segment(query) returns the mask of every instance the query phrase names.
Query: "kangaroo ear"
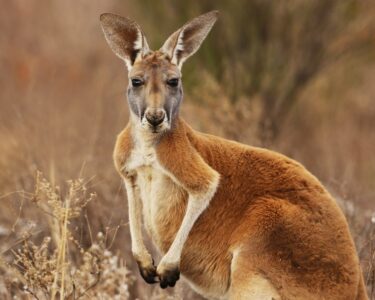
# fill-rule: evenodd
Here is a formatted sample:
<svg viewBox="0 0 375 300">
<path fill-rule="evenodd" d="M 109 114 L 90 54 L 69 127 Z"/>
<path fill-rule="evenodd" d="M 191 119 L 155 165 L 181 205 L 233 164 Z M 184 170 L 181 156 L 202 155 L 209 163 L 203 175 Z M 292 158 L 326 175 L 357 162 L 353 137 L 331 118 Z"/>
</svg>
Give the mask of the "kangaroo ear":
<svg viewBox="0 0 375 300">
<path fill-rule="evenodd" d="M 212 27 L 216 21 L 218 16 L 218 11 L 212 11 L 197 17 L 187 23 L 178 30 L 171 35 L 166 41 L 160 50 L 162 52 L 166 54 L 171 58 L 171 62 L 175 64 L 181 69 L 183 62 L 197 51 L 204 40 L 210 31 Z"/>
<path fill-rule="evenodd" d="M 135 22 L 129 19 L 113 14 L 105 13 L 100 16 L 101 25 L 106 39 L 113 52 L 119 57 L 125 61 L 129 71 L 132 67 L 135 61 L 142 58 L 145 54 L 149 52 L 150 50 L 145 37 L 139 25 Z"/>
</svg>

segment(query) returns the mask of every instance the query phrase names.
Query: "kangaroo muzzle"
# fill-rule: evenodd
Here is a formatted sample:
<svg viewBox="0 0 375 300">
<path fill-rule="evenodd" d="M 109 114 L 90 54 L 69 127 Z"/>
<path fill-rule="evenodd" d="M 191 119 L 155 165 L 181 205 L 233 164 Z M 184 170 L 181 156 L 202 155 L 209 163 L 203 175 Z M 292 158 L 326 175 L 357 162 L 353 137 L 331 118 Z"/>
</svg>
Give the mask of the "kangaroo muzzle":
<svg viewBox="0 0 375 300">
<path fill-rule="evenodd" d="M 145 117 L 148 123 L 155 128 L 156 127 L 157 127 L 161 124 L 162 124 L 166 117 L 166 113 L 164 109 L 147 109 L 145 113 Z"/>
</svg>

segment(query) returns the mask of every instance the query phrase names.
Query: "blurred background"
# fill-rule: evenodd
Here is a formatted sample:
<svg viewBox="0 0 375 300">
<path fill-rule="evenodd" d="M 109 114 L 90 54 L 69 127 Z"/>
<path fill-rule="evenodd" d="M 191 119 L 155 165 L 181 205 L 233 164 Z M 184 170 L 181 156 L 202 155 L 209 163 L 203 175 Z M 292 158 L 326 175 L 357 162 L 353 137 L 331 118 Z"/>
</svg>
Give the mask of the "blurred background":
<svg viewBox="0 0 375 300">
<path fill-rule="evenodd" d="M 50 299 L 52 285 L 60 286 L 65 281 L 65 294 L 60 288 L 55 297 L 109 299 L 158 299 L 201 299 L 180 282 L 177 288 L 163 292 L 142 282 L 130 254 L 126 198 L 120 179 L 113 168 L 112 153 L 116 136 L 127 123 L 128 111 L 126 99 L 127 73 L 125 66 L 111 51 L 105 41 L 99 23 L 99 15 L 105 11 L 133 18 L 142 26 L 151 49 L 158 49 L 169 35 L 191 18 L 213 9 L 219 9 L 221 13 L 219 20 L 198 53 L 185 64 L 183 70 L 185 96 L 181 114 L 196 129 L 256 146 L 266 147 L 283 153 L 301 162 L 328 187 L 347 215 L 360 257 L 370 297 L 375 300 L 375 241 L 373 237 L 375 216 L 375 2 L 370 0 L 340 0 L 320 1 L 298 0 L 276 1 L 267 0 L 137 1 L 79 1 L 1 0 L 0 21 L 0 179 L 0 294 L 3 299 Z M 66 224 L 57 222 L 54 227 L 56 201 L 61 201 L 61 209 L 66 209 L 66 199 L 73 199 L 70 179 L 82 178 L 82 193 L 96 193 L 95 199 L 79 205 L 79 212 Z M 103 270 L 84 274 L 83 264 L 87 262 L 86 254 L 108 260 L 117 278 L 108 277 Z M 65 279 L 58 267 L 64 226 L 69 228 L 63 248 L 66 256 L 63 264 Z M 82 287 L 71 280 L 81 269 Z M 100 246 L 103 253 L 94 255 L 93 245 Z M 43 200 L 35 196 L 44 192 Z M 119 283 L 125 284 L 119 292 Z"/>
</svg>

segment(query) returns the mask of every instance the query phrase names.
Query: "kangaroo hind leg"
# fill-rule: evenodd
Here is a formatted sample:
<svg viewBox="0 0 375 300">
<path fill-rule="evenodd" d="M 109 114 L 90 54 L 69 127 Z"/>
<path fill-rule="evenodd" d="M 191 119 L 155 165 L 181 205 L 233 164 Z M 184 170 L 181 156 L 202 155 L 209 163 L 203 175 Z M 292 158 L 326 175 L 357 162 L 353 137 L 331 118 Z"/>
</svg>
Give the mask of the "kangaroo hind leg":
<svg viewBox="0 0 375 300">
<path fill-rule="evenodd" d="M 281 298 L 279 294 L 275 288 L 269 280 L 262 274 L 253 269 L 251 265 L 251 260 L 245 253 L 241 253 L 234 254 L 231 267 L 231 284 L 229 290 L 229 300 L 243 300 L 247 299 L 256 300 L 280 300 Z"/>
</svg>

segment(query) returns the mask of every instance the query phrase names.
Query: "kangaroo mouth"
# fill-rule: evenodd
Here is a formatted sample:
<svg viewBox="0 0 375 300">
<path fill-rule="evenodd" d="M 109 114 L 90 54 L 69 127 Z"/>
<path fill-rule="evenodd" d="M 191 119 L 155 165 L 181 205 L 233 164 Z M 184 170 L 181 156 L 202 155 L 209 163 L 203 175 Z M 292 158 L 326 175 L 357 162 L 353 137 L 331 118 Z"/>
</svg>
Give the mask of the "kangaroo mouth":
<svg viewBox="0 0 375 300">
<path fill-rule="evenodd" d="M 164 122 L 160 124 L 155 126 L 155 125 L 150 124 L 147 122 L 142 124 L 143 129 L 153 134 L 158 134 L 166 131 L 171 128 L 168 121 L 164 121 Z"/>
</svg>

